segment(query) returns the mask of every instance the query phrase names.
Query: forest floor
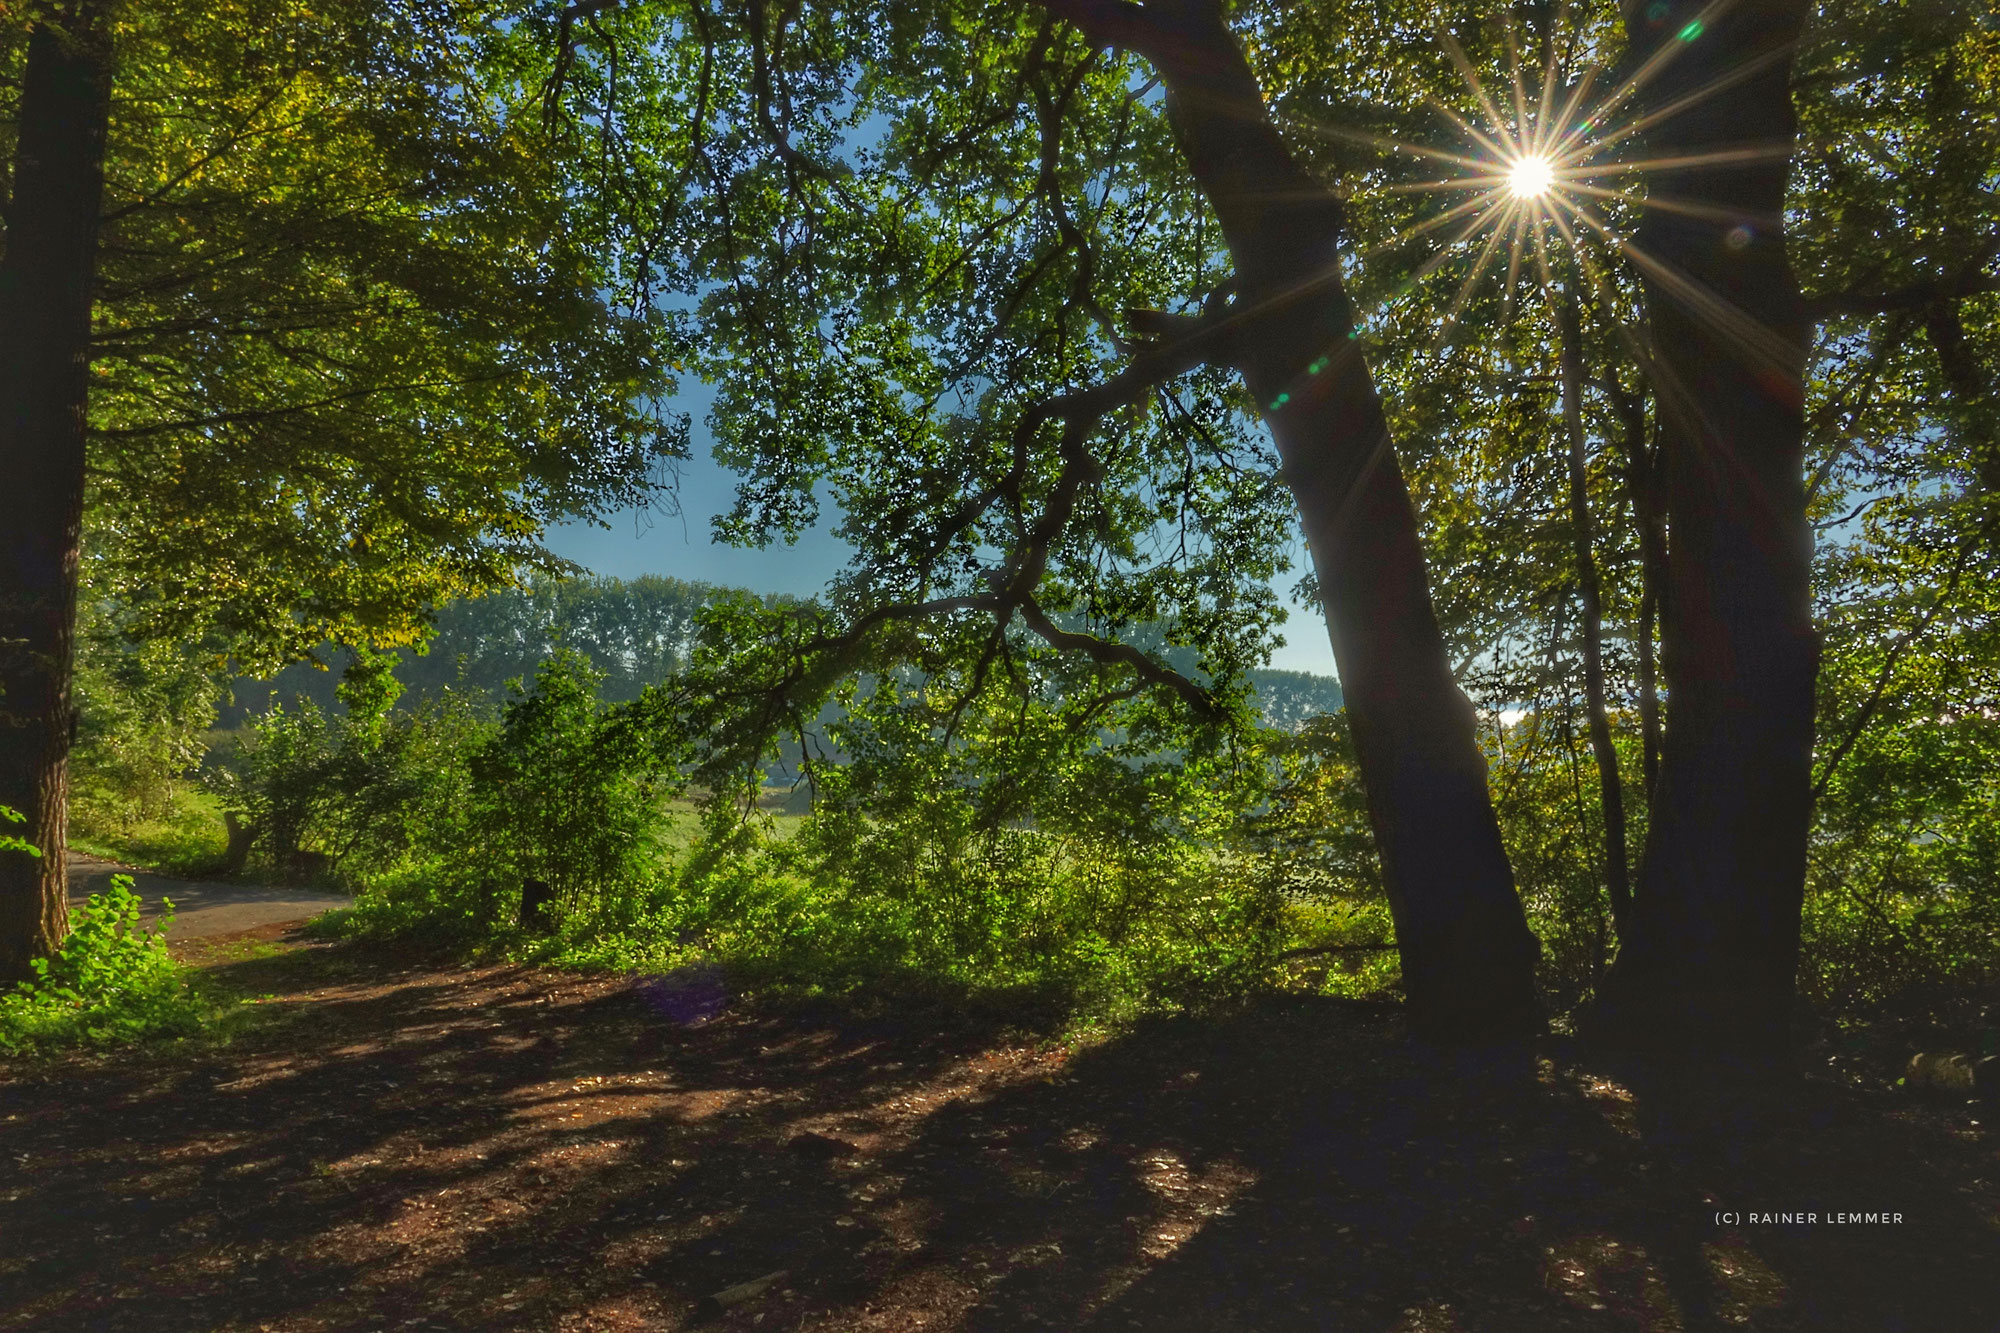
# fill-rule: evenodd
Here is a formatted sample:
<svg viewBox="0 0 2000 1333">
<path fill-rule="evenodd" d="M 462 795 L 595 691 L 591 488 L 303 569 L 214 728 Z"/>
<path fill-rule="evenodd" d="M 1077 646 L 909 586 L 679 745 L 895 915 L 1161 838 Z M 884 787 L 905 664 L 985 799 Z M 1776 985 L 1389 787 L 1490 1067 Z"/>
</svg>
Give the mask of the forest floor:
<svg viewBox="0 0 2000 1333">
<path fill-rule="evenodd" d="M 175 945 L 257 1017 L 227 1042 L 0 1068 L 0 1329 L 87 1330 L 806 1330 L 1771 1330 L 1939 1333 L 2000 1328 L 2000 1169 L 1990 1128 L 1969 1108 L 1931 1108 L 1814 1077 L 1759 1092 L 1712 1076 L 1621 1073 L 1553 1038 L 1534 1050 L 1473 1055 L 1429 1052 L 1404 1040 L 1394 1014 L 1328 1001 L 1276 1001 L 1221 1018 L 1157 1020 L 1067 1047 L 922 1021 L 748 1003 L 705 970 L 641 980 L 445 962 L 263 928 Z M 767 1276 L 762 1292 L 719 1308 L 701 1298 Z"/>
</svg>

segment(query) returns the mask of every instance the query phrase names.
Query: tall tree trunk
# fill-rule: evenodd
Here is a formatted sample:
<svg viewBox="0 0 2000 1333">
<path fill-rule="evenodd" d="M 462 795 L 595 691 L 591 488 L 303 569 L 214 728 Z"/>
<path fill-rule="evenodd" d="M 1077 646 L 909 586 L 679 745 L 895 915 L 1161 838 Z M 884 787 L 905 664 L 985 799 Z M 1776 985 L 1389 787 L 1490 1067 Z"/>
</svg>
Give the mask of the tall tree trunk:
<svg viewBox="0 0 2000 1333">
<path fill-rule="evenodd" d="M 1810 615 L 1810 539 L 1803 481 L 1803 386 L 1810 325 L 1785 252 L 1782 224 L 1785 182 L 1797 128 L 1789 94 L 1790 53 L 1810 10 L 1805 0 L 1742 0 L 1719 12 L 1691 2 L 1627 8 L 1627 28 L 1638 60 L 1671 42 L 1681 49 L 1639 96 L 1635 114 L 1673 109 L 1648 133 L 1648 156 L 1684 163 L 1651 176 L 1648 193 L 1676 206 L 1650 209 L 1633 247 L 1645 274 L 1663 454 L 1669 617 L 1661 636 L 1668 693 L 1661 765 L 1629 935 L 1602 992 L 1592 1027 L 1615 1042 L 1706 1050 L 1777 1051 L 1786 1043 L 1794 994 L 1808 828 L 1817 642 Z M 1776 150 L 1761 160 L 1702 163 L 1701 154 L 1747 145 Z"/>
<path fill-rule="evenodd" d="M 1657 777 L 1662 736 L 1655 652 L 1656 628 L 1665 618 L 1662 596 L 1666 565 L 1665 529 L 1658 511 L 1658 482 L 1655 451 L 1648 446 L 1646 395 L 1626 392 L 1614 372 L 1602 380 L 1619 421 L 1627 490 L 1639 539 L 1641 590 L 1636 629 L 1635 659 L 1642 741 L 1641 792 L 1648 809 Z"/>
<path fill-rule="evenodd" d="M 1607 891 L 1614 923 L 1622 940 L 1629 916 L 1630 887 L 1623 792 L 1609 720 L 1602 654 L 1603 621 L 1601 587 L 1594 551 L 1594 534 L 1589 502 L 1586 436 L 1582 413 L 1583 374 L 1580 324 L 1574 293 L 1565 293 L 1557 309 L 1560 342 L 1562 410 L 1569 454 L 1569 506 L 1575 551 L 1581 618 L 1581 640 L 1589 736 L 1599 780 Z"/>
<path fill-rule="evenodd" d="M 1079 23 L 1093 39 L 1139 51 L 1156 66 L 1166 86 L 1169 115 L 1193 175 L 1217 216 L 1237 271 L 1236 309 L 1249 316 L 1230 354 L 1265 413 L 1301 516 L 1324 606 L 1397 933 L 1412 1030 L 1445 1041 L 1520 1034 L 1542 1026 L 1533 973 L 1540 946 L 1526 924 L 1494 814 L 1474 710 L 1456 684 L 1430 597 L 1415 513 L 1370 373 L 1358 350 L 1352 308 L 1340 282 L 1337 249 L 1345 218 L 1337 197 L 1296 162 L 1268 119 L 1260 90 L 1216 0 L 1156 0 L 1143 8 L 1110 0 L 1043 0 L 1050 10 Z"/>
<path fill-rule="evenodd" d="M 0 543 L 0 802 L 26 814 L 25 837 L 43 850 L 40 858 L 0 854 L 0 979 L 26 976 L 30 959 L 54 952 L 68 931 L 66 874 L 67 762 L 74 724 L 71 684 L 83 490 L 90 320 L 110 83 L 109 41 L 103 4 L 37 7 L 19 101 L 18 139 L 4 255 L 0 255 L 0 479 L 11 497 Z"/>
</svg>

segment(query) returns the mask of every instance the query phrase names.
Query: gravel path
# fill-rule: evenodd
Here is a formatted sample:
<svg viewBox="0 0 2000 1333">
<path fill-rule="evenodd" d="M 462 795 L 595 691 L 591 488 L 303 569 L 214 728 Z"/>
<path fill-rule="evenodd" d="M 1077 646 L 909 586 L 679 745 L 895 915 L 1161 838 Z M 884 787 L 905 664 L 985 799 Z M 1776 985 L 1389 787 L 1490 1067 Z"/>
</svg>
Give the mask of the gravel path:
<svg viewBox="0 0 2000 1333">
<path fill-rule="evenodd" d="M 142 918 L 149 921 L 159 916 L 162 898 L 171 899 L 175 915 L 166 932 L 170 940 L 194 939 L 233 933 L 267 925 L 302 921 L 353 902 L 349 895 L 295 888 L 194 881 L 175 879 L 70 850 L 67 860 L 72 907 L 108 887 L 113 875 L 130 874 L 143 903 Z"/>
</svg>

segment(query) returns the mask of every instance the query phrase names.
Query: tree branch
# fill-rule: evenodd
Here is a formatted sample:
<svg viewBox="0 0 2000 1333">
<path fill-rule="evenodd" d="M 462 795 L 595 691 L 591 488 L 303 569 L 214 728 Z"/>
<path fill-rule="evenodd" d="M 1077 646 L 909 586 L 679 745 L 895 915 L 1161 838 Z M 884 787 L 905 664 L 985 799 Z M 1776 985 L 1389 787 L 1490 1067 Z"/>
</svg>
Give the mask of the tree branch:
<svg viewBox="0 0 2000 1333">
<path fill-rule="evenodd" d="M 1174 690 L 1199 716 L 1214 719 L 1221 713 L 1208 692 L 1177 672 L 1161 665 L 1132 645 L 1084 633 L 1064 630 L 1054 624 L 1033 598 L 1026 598 L 1020 605 L 1019 610 L 1023 620 L 1031 630 L 1059 650 L 1081 653 L 1102 664 L 1129 666 L 1144 682 Z"/>
<path fill-rule="evenodd" d="M 1806 308 L 1813 319 L 1821 320 L 1840 315 L 1877 315 L 1920 309 L 1940 302 L 2000 291 L 2000 274 L 1985 271 L 2000 249 L 2000 237 L 1986 243 L 1976 258 L 1960 273 L 1913 283 L 1886 291 L 1853 290 L 1806 298 Z"/>
<path fill-rule="evenodd" d="M 1073 26 L 1095 45 L 1134 51 L 1161 69 L 1183 66 L 1194 52 L 1178 38 L 1176 26 L 1161 14 L 1126 0 L 1037 0 L 1045 10 Z"/>
<path fill-rule="evenodd" d="M 798 176 L 803 175 L 825 181 L 836 180 L 837 172 L 793 146 L 790 136 L 791 114 L 789 100 L 782 87 L 774 82 L 771 69 L 770 35 L 766 28 L 763 0 L 753 0 L 747 7 L 752 41 L 753 64 L 751 81 L 757 125 L 785 167 L 792 193 L 798 192 Z M 786 16 L 781 16 L 780 31 Z M 779 108 L 774 115 L 774 100 Z"/>
<path fill-rule="evenodd" d="M 541 90 L 544 128 L 552 128 L 558 113 L 561 95 L 569 69 L 574 62 L 576 49 L 574 30 L 577 21 L 593 21 L 597 16 L 618 6 L 621 0 L 573 0 L 559 12 L 555 54 L 551 71 Z"/>
</svg>

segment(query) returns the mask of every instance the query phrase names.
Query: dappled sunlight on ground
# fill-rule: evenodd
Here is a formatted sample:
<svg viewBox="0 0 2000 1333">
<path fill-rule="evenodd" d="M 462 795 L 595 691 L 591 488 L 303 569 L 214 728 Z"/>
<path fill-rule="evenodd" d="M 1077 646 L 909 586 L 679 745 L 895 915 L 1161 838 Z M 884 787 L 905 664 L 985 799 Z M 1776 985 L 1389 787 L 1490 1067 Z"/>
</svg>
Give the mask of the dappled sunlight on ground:
<svg viewBox="0 0 2000 1333">
<path fill-rule="evenodd" d="M 1394 1017 L 1332 1002 L 1288 1002 L 1222 1019 L 1159 1021 L 1077 1050 L 836 1012 L 759 1012 L 732 1001 L 718 976 L 650 985 L 500 967 L 453 969 L 328 944 L 211 963 L 262 1005 L 263 1024 L 221 1051 L 87 1059 L 5 1071 L 0 1087 L 1 1327 L 39 1330 L 584 1329 L 945 1329 L 1400 1330 L 1989 1329 L 2000 1272 L 1991 1140 L 1948 1114 L 1873 1107 L 1813 1083 L 1752 1109 L 1583 1064 L 1568 1047 L 1474 1055 L 1430 1053 L 1403 1042 Z M 1898 1226 L 1758 1226 L 1717 1220 L 1723 1211 L 1855 1203 L 1903 1212 Z M 700 1299 L 767 1276 L 774 1280 L 728 1308 L 697 1308 Z"/>
</svg>

